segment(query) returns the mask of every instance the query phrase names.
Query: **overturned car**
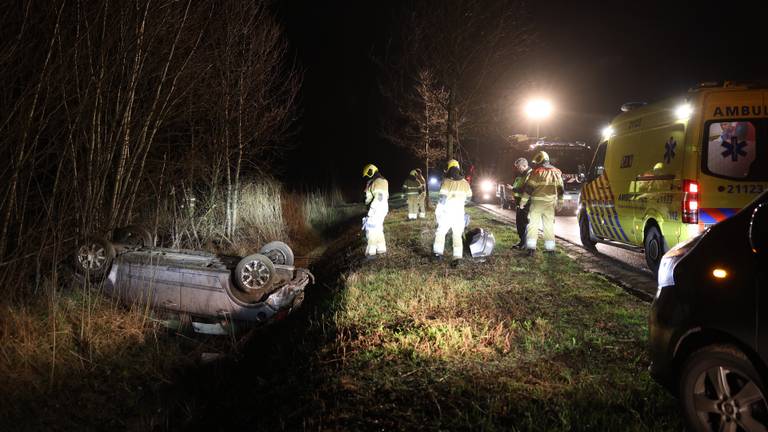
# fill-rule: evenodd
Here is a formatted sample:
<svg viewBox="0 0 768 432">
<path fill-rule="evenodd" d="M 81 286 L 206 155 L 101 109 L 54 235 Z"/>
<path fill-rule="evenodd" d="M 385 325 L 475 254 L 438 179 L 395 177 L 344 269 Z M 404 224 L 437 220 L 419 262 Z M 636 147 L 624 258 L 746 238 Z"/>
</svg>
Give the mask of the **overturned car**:
<svg viewBox="0 0 768 432">
<path fill-rule="evenodd" d="M 264 245 L 259 252 L 242 258 L 197 251 L 153 247 L 151 233 L 137 225 L 115 230 L 112 241 L 97 237 L 88 237 L 77 247 L 73 265 L 80 276 L 91 281 L 104 280 L 104 292 L 127 304 L 147 305 L 157 310 L 177 313 L 182 323 L 191 321 L 194 330 L 203 333 L 229 333 L 239 327 L 263 324 L 283 317 L 300 306 L 304 297 L 304 289 L 314 279 L 309 270 L 294 267 L 294 255 L 289 246 L 277 241 Z"/>
</svg>

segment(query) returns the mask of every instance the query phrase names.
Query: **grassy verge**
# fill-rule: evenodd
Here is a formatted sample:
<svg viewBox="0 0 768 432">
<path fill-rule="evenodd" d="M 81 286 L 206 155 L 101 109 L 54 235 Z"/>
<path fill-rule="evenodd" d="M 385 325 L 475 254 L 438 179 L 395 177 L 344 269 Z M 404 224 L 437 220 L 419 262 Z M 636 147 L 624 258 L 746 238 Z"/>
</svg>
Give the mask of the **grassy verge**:
<svg viewBox="0 0 768 432">
<path fill-rule="evenodd" d="M 314 269 L 321 282 L 310 294 L 303 314 L 257 337 L 240 362 L 223 364 L 185 379 L 186 385 L 179 393 L 195 400 L 195 414 L 183 420 L 198 427 L 268 430 L 556 430 L 656 430 L 681 430 L 675 401 L 650 379 L 645 345 L 647 306 L 603 278 L 584 272 L 566 255 L 529 259 L 509 248 L 518 240 L 513 228 L 490 219 L 485 213 L 472 209 L 473 225 L 489 228 L 498 239 L 496 255 L 486 263 L 453 268 L 447 263 L 433 263 L 429 256 L 433 233 L 432 221 L 406 222 L 404 210 L 392 211 L 387 222 L 388 257 L 368 264 L 361 261 L 362 242 L 356 225 L 340 235 Z"/>
<path fill-rule="evenodd" d="M 434 264 L 428 257 L 432 236 L 431 222 L 406 222 L 401 210 L 391 214 L 388 225 L 389 257 L 350 273 L 334 319 L 338 334 L 334 342 L 336 373 L 338 390 L 349 395 L 340 401 L 334 416 L 348 429 L 375 427 L 406 429 L 561 430 L 679 430 L 675 402 L 648 377 L 646 347 L 648 306 L 599 276 L 583 272 L 577 264 L 564 255 L 530 259 L 510 248 L 518 239 L 513 228 L 490 219 L 484 212 L 472 209 L 473 226 L 488 227 L 497 237 L 496 255 L 489 262 L 452 268 L 446 263 Z"/>
</svg>

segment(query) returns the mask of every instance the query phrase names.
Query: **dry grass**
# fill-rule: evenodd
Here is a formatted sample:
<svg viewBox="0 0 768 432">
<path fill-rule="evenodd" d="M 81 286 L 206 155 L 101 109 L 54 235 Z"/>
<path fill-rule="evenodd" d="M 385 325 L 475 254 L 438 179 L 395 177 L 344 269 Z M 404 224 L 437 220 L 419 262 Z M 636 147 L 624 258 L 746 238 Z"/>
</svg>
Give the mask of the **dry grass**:
<svg viewBox="0 0 768 432">
<path fill-rule="evenodd" d="M 143 430 L 149 425 L 166 422 L 167 412 L 156 410 L 163 390 L 174 382 L 177 371 L 194 365 L 203 351 L 227 353 L 237 349 L 230 339 L 192 338 L 169 331 L 152 318 L 152 312 L 140 305 L 126 307 L 102 295 L 98 286 L 87 287 L 74 283 L 70 274 L 61 266 L 51 269 L 47 278 L 26 290 L 36 294 L 23 301 L 0 303 L 0 430 L 36 429 L 125 428 Z M 196 195 L 194 208 L 189 206 L 191 194 L 186 194 L 184 199 L 166 202 L 157 210 L 147 209 L 143 215 L 145 222 L 157 232 L 163 245 L 239 254 L 251 253 L 266 242 L 277 239 L 286 241 L 301 253 L 322 247 L 322 231 L 347 214 L 344 209 L 336 210 L 322 207 L 338 204 L 331 193 L 296 194 L 286 192 L 274 181 L 245 186 L 241 194 L 240 225 L 235 238 L 225 238 L 223 228 L 223 203 L 210 196 Z M 71 414 L 71 406 L 80 406 L 77 416 Z"/>
</svg>

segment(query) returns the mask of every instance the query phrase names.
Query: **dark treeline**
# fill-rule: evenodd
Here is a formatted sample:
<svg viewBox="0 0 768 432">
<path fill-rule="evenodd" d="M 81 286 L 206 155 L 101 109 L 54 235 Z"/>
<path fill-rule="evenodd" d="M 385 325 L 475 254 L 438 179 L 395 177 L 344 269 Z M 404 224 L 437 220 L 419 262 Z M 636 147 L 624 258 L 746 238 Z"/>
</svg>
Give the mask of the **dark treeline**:
<svg viewBox="0 0 768 432">
<path fill-rule="evenodd" d="M 9 293 L 26 284 L 7 276 L 27 278 L 69 253 L 74 238 L 90 233 L 102 233 L 129 222 L 150 205 L 169 199 L 183 200 L 184 192 L 196 188 L 225 197 L 227 234 L 236 230 L 239 186 L 249 176 L 269 173 L 292 131 L 301 74 L 289 55 L 281 26 L 274 19 L 266 1 L 241 2 L 149 0 L 91 2 L 74 0 L 31 1 L 4 1 L 0 12 L 0 175 L 0 273 L 5 275 L 3 289 Z"/>
</svg>

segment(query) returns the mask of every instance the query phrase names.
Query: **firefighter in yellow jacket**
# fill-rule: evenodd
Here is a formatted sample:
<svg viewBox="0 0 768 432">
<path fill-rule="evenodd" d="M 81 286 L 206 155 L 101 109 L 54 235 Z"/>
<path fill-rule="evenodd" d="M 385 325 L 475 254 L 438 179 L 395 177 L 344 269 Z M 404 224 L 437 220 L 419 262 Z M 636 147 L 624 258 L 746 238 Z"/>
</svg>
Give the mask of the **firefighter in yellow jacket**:
<svg viewBox="0 0 768 432">
<path fill-rule="evenodd" d="M 419 200 L 421 197 L 425 185 L 420 181 L 416 170 L 412 170 L 402 186 L 403 192 L 406 196 L 408 212 L 407 216 L 409 220 L 415 220 L 419 214 Z M 423 203 L 421 211 L 423 212 Z"/>
<path fill-rule="evenodd" d="M 372 164 L 364 166 L 363 173 L 364 178 L 368 178 L 365 189 L 365 204 L 370 206 L 367 215 L 363 220 L 363 229 L 366 233 L 367 243 L 365 254 L 367 259 L 373 259 L 379 254 L 386 254 L 386 245 L 384 233 L 384 221 L 388 211 L 388 200 L 389 196 L 387 180 L 383 177 L 376 166 Z"/>
<path fill-rule="evenodd" d="M 524 208 L 530 199 L 529 221 L 526 234 L 526 246 L 529 257 L 534 255 L 537 245 L 538 234 L 540 226 L 543 230 L 544 248 L 546 253 L 555 253 L 554 221 L 556 209 L 561 207 L 563 202 L 564 186 L 561 171 L 550 164 L 548 153 L 541 151 L 536 154 L 532 160 L 535 167 L 530 174 L 523 188 L 523 193 L 519 205 Z"/>
<path fill-rule="evenodd" d="M 461 174 L 458 161 L 450 160 L 447 165 L 446 176 L 442 183 L 439 193 L 438 203 L 435 209 L 435 215 L 437 223 L 437 227 L 433 250 L 435 257 L 441 259 L 444 251 L 445 238 L 449 230 L 452 231 L 453 249 L 453 259 L 461 259 L 463 255 L 462 237 L 466 223 L 464 208 L 465 203 L 469 201 L 472 195 L 471 187 Z"/>
</svg>

